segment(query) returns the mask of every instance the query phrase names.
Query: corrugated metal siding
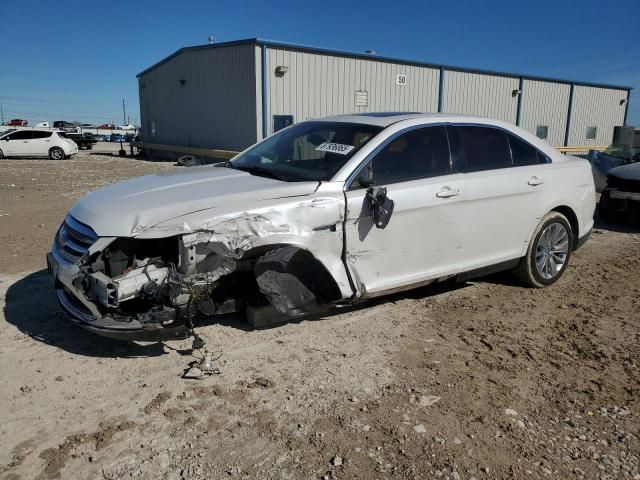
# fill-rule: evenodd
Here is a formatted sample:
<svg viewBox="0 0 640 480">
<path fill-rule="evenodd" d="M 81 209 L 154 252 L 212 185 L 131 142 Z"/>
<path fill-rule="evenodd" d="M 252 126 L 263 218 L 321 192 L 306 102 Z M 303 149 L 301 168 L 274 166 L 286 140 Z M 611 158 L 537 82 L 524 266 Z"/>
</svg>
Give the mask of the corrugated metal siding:
<svg viewBox="0 0 640 480">
<path fill-rule="evenodd" d="M 402 65 L 386 62 L 272 48 L 267 48 L 267 66 L 268 84 L 267 88 L 269 132 L 273 132 L 273 115 L 293 115 L 294 123 L 328 115 L 380 111 L 408 111 L 437 112 L 438 95 L 439 70 L 435 68 Z M 355 94 L 357 90 L 367 91 L 369 103 L 367 107 L 355 107 Z M 407 84 L 403 86 L 396 85 L 396 77 L 399 73 L 407 75 Z M 278 65 L 289 67 L 287 73 L 282 76 L 276 76 L 275 71 Z"/>
<path fill-rule="evenodd" d="M 446 70 L 445 77 L 443 112 L 450 113 L 477 115 L 515 123 L 517 110 L 517 98 L 512 95 L 513 90 L 519 89 L 519 78 L 506 77 Z"/>
<path fill-rule="evenodd" d="M 218 148 L 240 150 L 256 142 L 258 129 L 256 111 L 257 100 L 255 45 L 240 45 L 219 48 L 187 51 L 175 57 L 139 78 L 141 116 L 144 140 L 153 143 L 185 146 Z M 156 134 L 152 136 L 151 123 L 155 123 Z M 185 80 L 185 85 L 179 85 L 179 80 Z"/>
<path fill-rule="evenodd" d="M 596 145 L 609 145 L 613 138 L 613 127 L 617 125 L 623 125 L 625 105 L 621 105 L 620 101 L 627 98 L 627 91 L 621 90 L 581 86 L 575 86 L 568 142 L 569 146 Z M 586 140 L 586 133 L 587 127 L 597 126 L 596 140 Z"/>
<path fill-rule="evenodd" d="M 564 142 L 570 91 L 570 85 L 550 82 L 529 80 L 525 79 L 523 83 L 521 121 L 521 127 L 535 135 L 537 126 L 548 126 L 548 136 L 547 141 L 554 146 L 562 146 Z"/>
</svg>

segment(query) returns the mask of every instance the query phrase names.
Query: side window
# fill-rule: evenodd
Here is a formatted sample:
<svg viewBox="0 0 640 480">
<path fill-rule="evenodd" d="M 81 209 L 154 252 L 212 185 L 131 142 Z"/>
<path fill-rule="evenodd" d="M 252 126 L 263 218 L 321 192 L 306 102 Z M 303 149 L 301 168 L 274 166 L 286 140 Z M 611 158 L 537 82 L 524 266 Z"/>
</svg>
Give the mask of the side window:
<svg viewBox="0 0 640 480">
<path fill-rule="evenodd" d="M 13 133 L 9 136 L 9 140 L 28 140 L 32 138 L 32 132 L 28 130 L 22 130 Z"/>
<path fill-rule="evenodd" d="M 502 131 L 494 128 L 474 126 L 458 126 L 450 129 L 456 132 L 458 149 L 461 154 L 462 165 L 465 171 L 470 172 L 496 169 L 508 167 L 512 166 L 509 146 L 506 134 Z"/>
<path fill-rule="evenodd" d="M 37 131 L 33 131 L 32 134 L 32 138 L 35 139 L 42 139 L 51 137 L 52 133 L 53 132 Z"/>
<path fill-rule="evenodd" d="M 513 166 L 520 166 L 533 165 L 543 163 L 547 163 L 546 157 L 543 155 L 536 149 L 518 137 L 509 134 L 508 137 L 513 158 Z"/>
<path fill-rule="evenodd" d="M 449 174 L 451 170 L 449 149 L 445 127 L 438 126 L 416 129 L 399 136 L 386 145 L 372 160 L 373 179 L 376 185 L 381 185 Z"/>
</svg>

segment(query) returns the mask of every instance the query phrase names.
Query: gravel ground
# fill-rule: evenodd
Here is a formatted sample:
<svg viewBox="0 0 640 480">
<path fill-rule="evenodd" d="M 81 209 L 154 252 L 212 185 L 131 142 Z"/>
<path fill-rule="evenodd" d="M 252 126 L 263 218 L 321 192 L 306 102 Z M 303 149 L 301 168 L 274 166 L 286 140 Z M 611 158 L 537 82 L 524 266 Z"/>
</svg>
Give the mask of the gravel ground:
<svg viewBox="0 0 640 480">
<path fill-rule="evenodd" d="M 164 344 L 122 343 L 96 337 L 72 325 L 57 306 L 45 269 L 44 256 L 57 226 L 75 199 L 96 187 L 130 177 L 176 168 L 169 164 L 82 154 L 69 161 L 3 160 L 0 165 L 0 299 L 4 306 L 0 333 L 0 478 L 203 479 L 207 478 L 316 479 L 426 478 L 459 479 L 541 478 L 640 479 L 639 400 L 640 235 L 601 224 L 587 244 L 575 254 L 564 278 L 550 289 L 523 289 L 506 274 L 439 288 L 424 288 L 323 317 L 257 331 L 231 317 L 200 329 L 210 349 L 223 355 L 216 363 L 221 373 L 198 382 L 180 378 L 193 358 L 187 341 Z"/>
</svg>

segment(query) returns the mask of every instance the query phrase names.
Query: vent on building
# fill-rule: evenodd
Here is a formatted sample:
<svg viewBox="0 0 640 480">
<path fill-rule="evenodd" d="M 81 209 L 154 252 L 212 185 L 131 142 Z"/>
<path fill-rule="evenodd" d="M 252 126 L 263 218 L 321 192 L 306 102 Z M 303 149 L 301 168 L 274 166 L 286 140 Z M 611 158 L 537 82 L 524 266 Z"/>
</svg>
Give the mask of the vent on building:
<svg viewBox="0 0 640 480">
<path fill-rule="evenodd" d="M 368 93 L 367 91 L 357 90 L 359 91 L 355 91 L 355 106 L 358 107 L 367 107 L 369 103 L 368 100 Z"/>
</svg>

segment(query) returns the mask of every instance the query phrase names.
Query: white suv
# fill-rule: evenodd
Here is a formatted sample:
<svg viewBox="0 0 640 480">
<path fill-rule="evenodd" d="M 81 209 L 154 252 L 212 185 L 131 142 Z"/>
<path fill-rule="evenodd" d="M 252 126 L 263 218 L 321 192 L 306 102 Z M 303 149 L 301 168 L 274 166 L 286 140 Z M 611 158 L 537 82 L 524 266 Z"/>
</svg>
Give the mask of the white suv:
<svg viewBox="0 0 640 480">
<path fill-rule="evenodd" d="M 63 132 L 58 132 L 47 130 L 24 129 L 11 132 L 7 134 L 0 134 L 0 158 L 7 157 L 37 157 L 41 156 L 48 157 L 53 160 L 62 160 L 78 152 L 78 148 L 76 144 L 73 140 L 67 138 Z"/>
<path fill-rule="evenodd" d="M 79 200 L 71 209 L 54 240 L 48 263 L 61 304 L 79 324 L 99 334 L 132 339 L 170 338 L 191 332 L 199 317 L 237 310 L 252 319 L 285 318 L 316 312 L 320 306 L 351 303 L 449 278 L 465 279 L 500 270 L 514 269 L 526 284 L 540 288 L 554 283 L 565 271 L 573 251 L 588 239 L 593 225 L 595 190 L 589 162 L 561 154 L 547 143 L 514 125 L 488 119 L 448 115 L 369 113 L 302 122 L 282 130 L 225 163 L 152 175 L 104 187 Z"/>
</svg>

